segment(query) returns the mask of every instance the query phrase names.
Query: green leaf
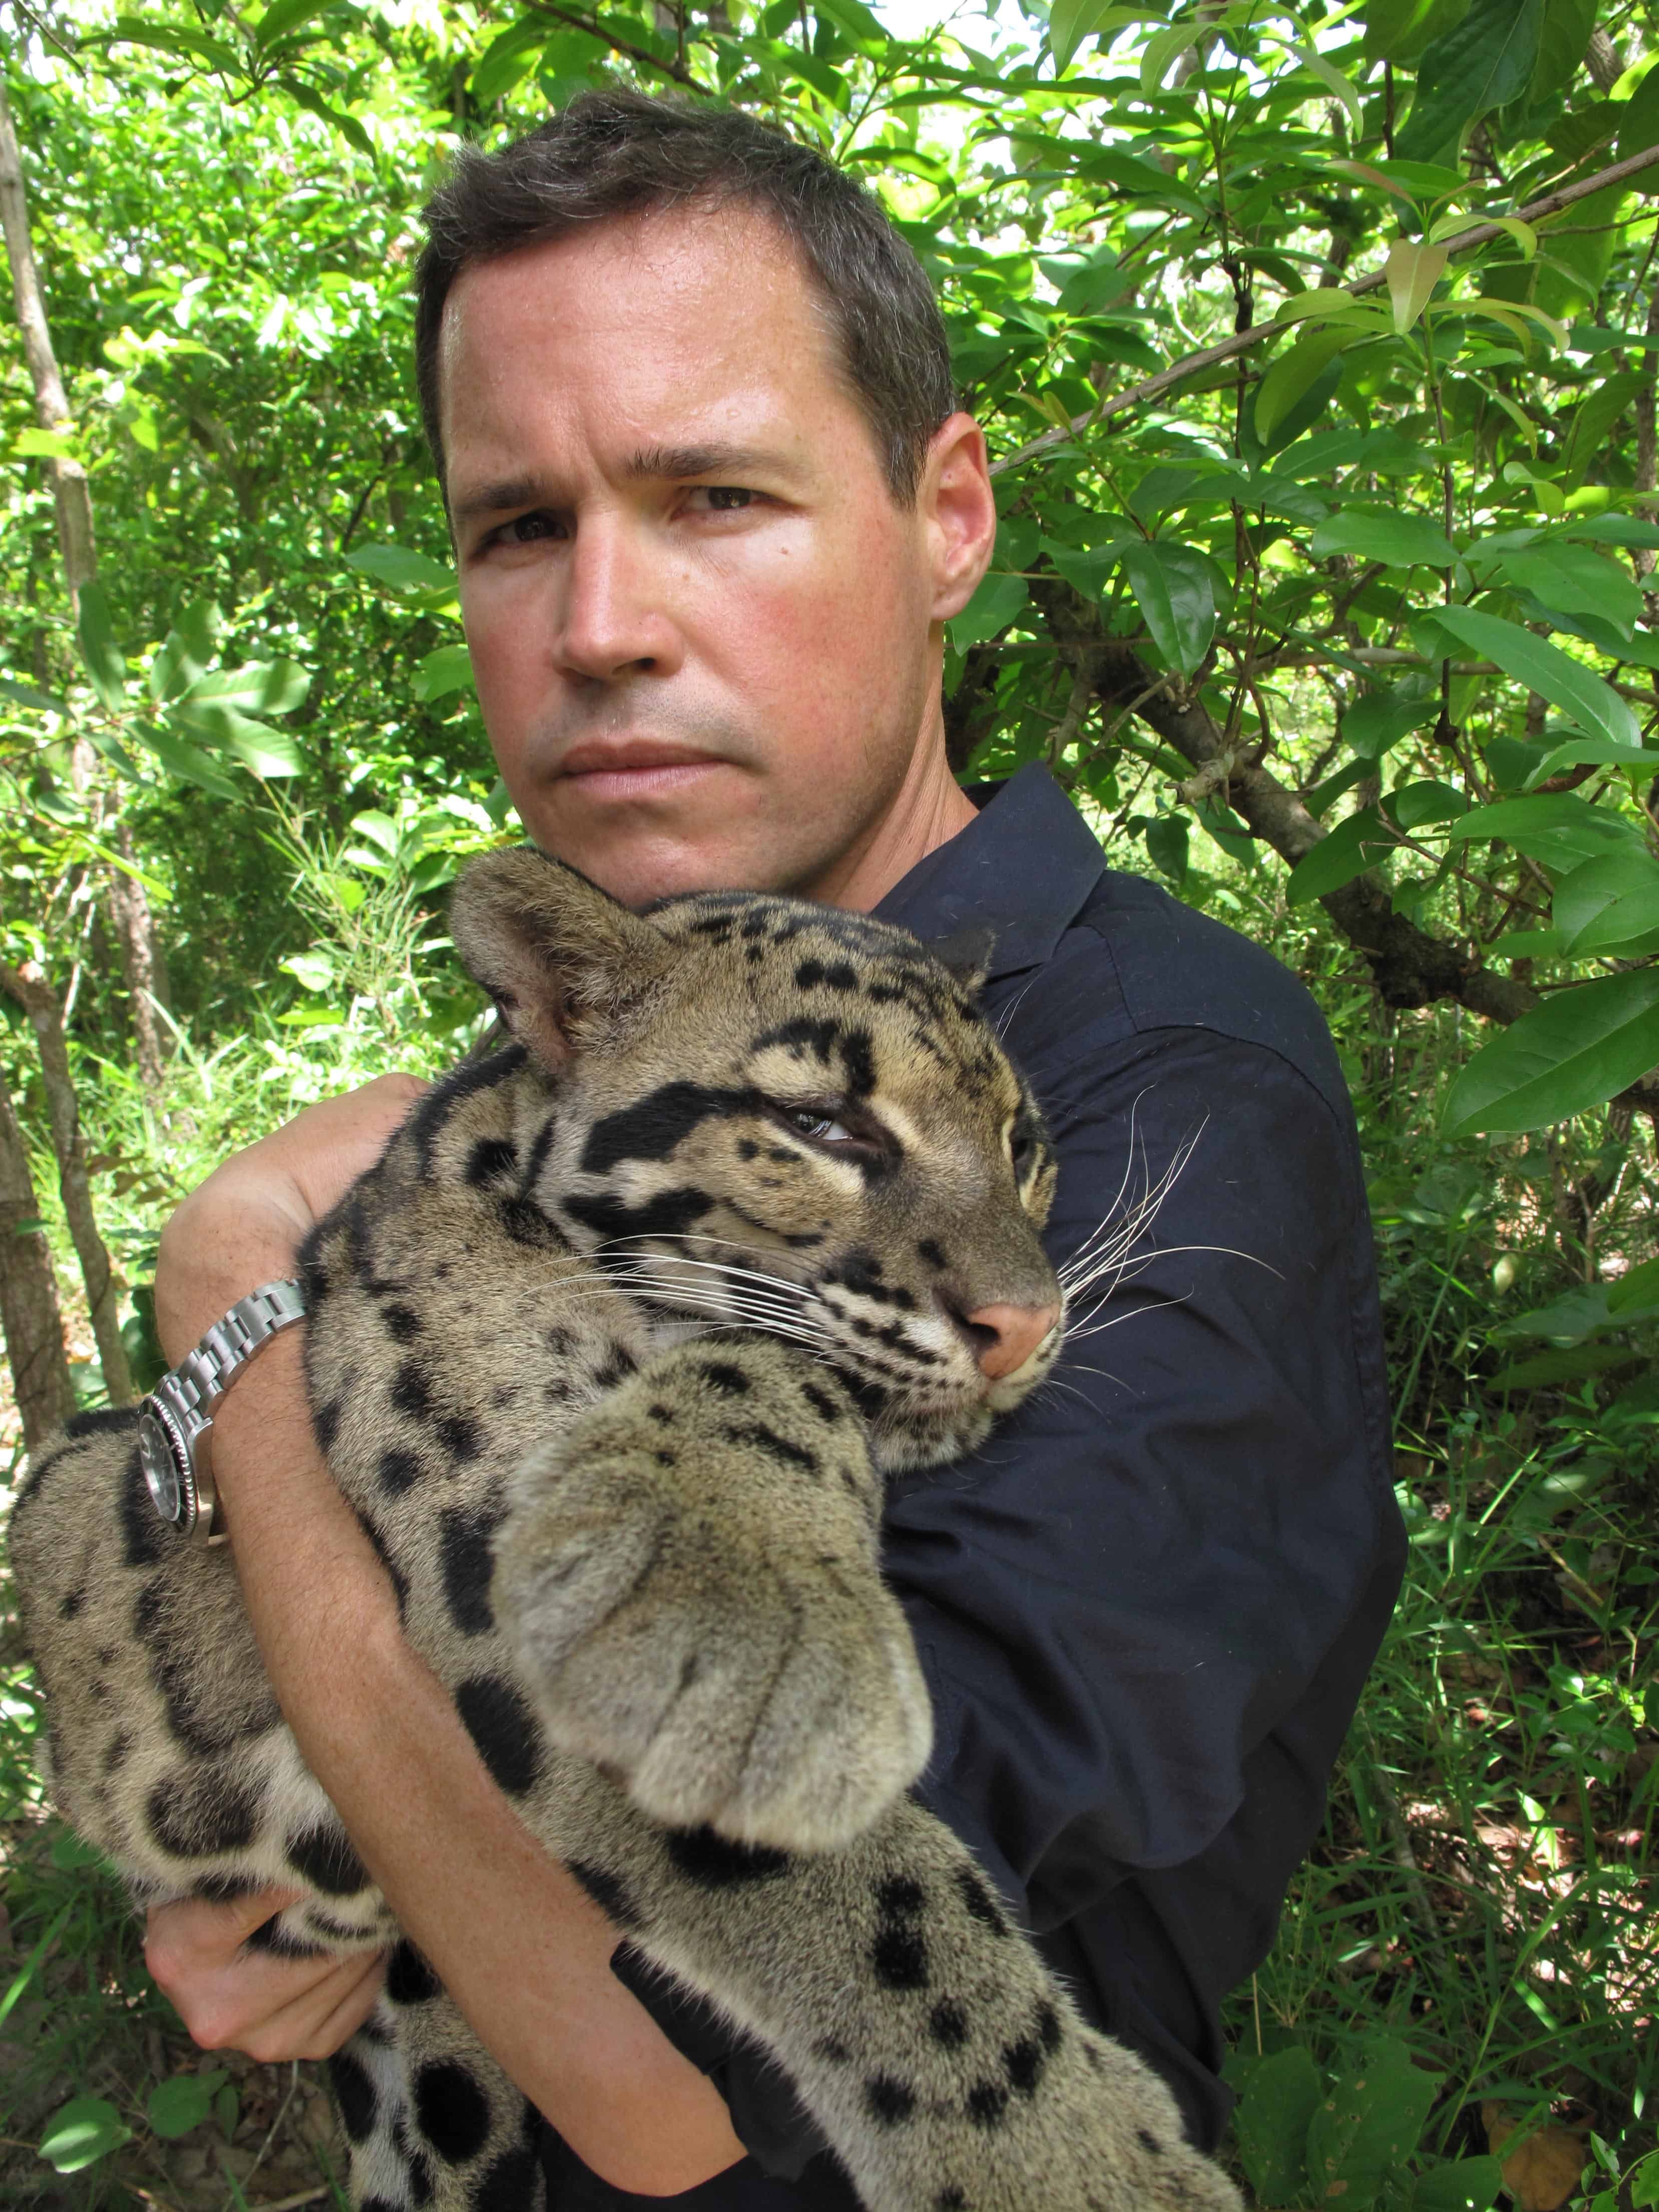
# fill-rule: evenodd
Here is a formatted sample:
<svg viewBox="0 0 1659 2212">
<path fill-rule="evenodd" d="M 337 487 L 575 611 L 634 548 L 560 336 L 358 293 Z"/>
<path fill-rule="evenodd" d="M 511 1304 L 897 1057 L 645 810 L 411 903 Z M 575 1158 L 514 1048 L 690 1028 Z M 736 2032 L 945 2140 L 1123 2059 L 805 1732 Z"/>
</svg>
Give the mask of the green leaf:
<svg viewBox="0 0 1659 2212">
<path fill-rule="evenodd" d="M 1338 2081 L 1311 2118 L 1308 2140 L 1308 2168 L 1319 2201 L 1358 2206 L 1373 2203 L 1384 2179 L 1405 2170 L 1438 2090 L 1440 2077 L 1414 2067 L 1406 2045 L 1381 2035 L 1368 2040 L 1360 2065 Z"/>
<path fill-rule="evenodd" d="M 1626 549 L 1659 549 L 1659 525 L 1639 517 L 1618 513 L 1607 513 L 1575 520 L 1556 533 L 1561 537 L 1613 544 Z"/>
<path fill-rule="evenodd" d="M 1397 849 L 1397 841 L 1376 807 L 1366 807 L 1345 818 L 1295 864 L 1286 879 L 1285 892 L 1289 903 L 1298 904 L 1329 894 L 1380 862 Z"/>
<path fill-rule="evenodd" d="M 287 712 L 302 702 L 312 682 L 308 672 L 290 659 L 249 663 L 234 671 L 220 671 L 201 676 L 191 686 L 180 704 L 215 704 L 264 714 Z"/>
<path fill-rule="evenodd" d="M 1620 1326 L 1628 1325 L 1628 1316 L 1636 1310 L 1644 1313 L 1659 1303 L 1659 1260 L 1650 1260 L 1631 1268 L 1607 1285 L 1607 1306 L 1610 1319 Z"/>
<path fill-rule="evenodd" d="M 1555 994 L 1481 1048 L 1460 1073 L 1448 1097 L 1442 1126 L 1446 1135 L 1518 1132 L 1545 1127 L 1604 1102 L 1659 1064 L 1659 968 L 1645 968 L 1593 980 Z"/>
<path fill-rule="evenodd" d="M 1642 370 L 1628 370 L 1607 377 L 1579 402 L 1563 453 L 1562 482 L 1566 489 L 1582 485 L 1594 464 L 1603 457 L 1607 433 L 1631 410 L 1646 380 Z"/>
<path fill-rule="evenodd" d="M 1410 116 L 1395 140 L 1396 152 L 1406 160 L 1437 163 L 1455 160 L 1465 129 L 1486 112 L 1519 98 L 1527 89 L 1538 60 L 1544 19 L 1544 0 L 1474 0 L 1467 16 L 1424 52 L 1418 66 L 1415 94 Z"/>
<path fill-rule="evenodd" d="M 1369 0 L 1364 10 L 1365 36 L 1363 52 L 1368 60 L 1383 58 L 1395 64 L 1410 64 L 1435 40 L 1442 35 L 1466 13 L 1469 0 Z"/>
<path fill-rule="evenodd" d="M 31 684 L 7 678 L 0 678 L 0 698 L 32 710 L 66 718 L 68 710 L 64 704 L 52 695 Z"/>
<path fill-rule="evenodd" d="M 1187 678 L 1194 677 L 1208 651 L 1215 628 L 1216 609 L 1211 568 L 1206 556 L 1195 548 L 1160 540 L 1134 540 L 1124 545 L 1120 559 L 1129 586 L 1159 653 Z"/>
<path fill-rule="evenodd" d="M 1632 750 L 1640 750 L 1640 732 L 1631 709 L 1618 695 L 1558 647 L 1536 638 L 1521 626 L 1475 609 L 1449 606 L 1434 609 L 1432 620 L 1481 657 L 1490 659 L 1514 679 L 1539 692 L 1589 734 Z"/>
<path fill-rule="evenodd" d="M 1236 2115 L 1235 2126 L 1240 2159 L 1257 2203 L 1271 2207 L 1300 2202 L 1306 2185 L 1306 2147 L 1309 2125 L 1320 2102 L 1323 2086 L 1320 2075 L 1305 2047 L 1293 2046 L 1263 2058 L 1254 2069 Z"/>
<path fill-rule="evenodd" d="M 1659 863 L 1645 852 L 1632 851 L 1591 860 L 1571 871 L 1556 884 L 1553 916 L 1567 954 L 1576 958 L 1612 955 L 1626 950 L 1659 929 Z"/>
<path fill-rule="evenodd" d="M 80 588 L 77 632 L 82 657 L 93 685 L 104 706 L 112 713 L 119 712 L 125 702 L 126 665 L 125 657 L 114 638 L 107 599 L 98 584 L 89 582 Z"/>
<path fill-rule="evenodd" d="M 13 442 L 12 453 L 21 458 L 75 459 L 78 450 L 76 436 L 72 430 L 52 431 L 32 426 L 21 430 Z"/>
<path fill-rule="evenodd" d="M 1638 852 L 1644 848 L 1640 832 L 1632 824 L 1570 793 L 1549 793 L 1500 800 L 1470 811 L 1448 825 L 1447 834 L 1455 842 L 1500 838 L 1522 852 L 1564 873 L 1584 860 L 1605 856 L 1611 848 Z"/>
<path fill-rule="evenodd" d="M 1503 2185 L 1501 2161 L 1487 2155 L 1436 2165 L 1415 2177 L 1410 2202 L 1412 2212 L 1490 2212 Z"/>
<path fill-rule="evenodd" d="M 1338 325 L 1305 331 L 1270 367 L 1257 390 L 1254 416 L 1256 434 L 1264 447 L 1270 447 L 1275 433 L 1340 354 L 1355 342 L 1355 334 Z"/>
<path fill-rule="evenodd" d="M 1533 592 L 1546 607 L 1601 617 L 1629 636 L 1644 611 L 1641 593 L 1630 573 L 1588 546 L 1556 540 L 1546 544 L 1506 550 L 1491 558 L 1498 578 Z M 1478 541 L 1467 550 L 1469 564 L 1486 566 L 1487 558 Z"/>
<path fill-rule="evenodd" d="M 262 52 L 337 4 L 337 0 L 273 0 L 253 27 L 254 43 Z"/>
<path fill-rule="evenodd" d="M 1549 1387 L 1587 1379 L 1638 1363 L 1643 1355 L 1626 1347 L 1585 1346 L 1565 1350 L 1553 1350 L 1505 1366 L 1490 1378 L 1489 1388 L 1500 1390 Z"/>
<path fill-rule="evenodd" d="M 1652 2208 L 1659 2207 L 1659 2153 L 1654 2153 L 1641 2160 L 1627 2178 L 1630 2202 L 1634 2212 L 1652 2212 Z"/>
<path fill-rule="evenodd" d="M 1352 555 L 1366 562 L 1384 562 L 1389 567 L 1407 568 L 1420 564 L 1445 569 L 1455 564 L 1458 553 L 1438 526 L 1425 515 L 1390 509 L 1347 506 L 1319 525 L 1313 535 L 1310 550 L 1317 558 L 1338 553 Z"/>
<path fill-rule="evenodd" d="M 357 151 L 372 160 L 375 157 L 375 147 L 364 129 L 354 116 L 329 104 L 314 88 L 286 72 L 279 80 L 285 92 L 297 105 L 325 121 Z"/>
<path fill-rule="evenodd" d="M 1395 332 L 1403 335 L 1413 328 L 1428 304 L 1444 267 L 1449 250 L 1445 246 L 1401 239 L 1391 245 L 1385 266 Z"/>
<path fill-rule="evenodd" d="M 1355 753 L 1376 760 L 1417 726 L 1436 717 L 1438 702 L 1401 687 L 1366 690 L 1343 711 L 1340 733 Z"/>
<path fill-rule="evenodd" d="M 222 2069 L 202 2074 L 177 2075 L 151 2089 L 146 2102 L 146 2115 L 152 2130 L 158 2136 L 169 2140 L 183 2136 L 204 2122 L 212 2113 L 216 2094 L 229 2078 Z"/>
<path fill-rule="evenodd" d="M 1534 105 L 1569 84 L 1583 59 L 1595 24 L 1599 0 L 1546 0 L 1537 57 L 1528 93 L 1528 103 Z"/>
<path fill-rule="evenodd" d="M 422 658 L 414 672 L 412 688 L 416 699 L 428 703 L 458 691 L 474 688 L 474 678 L 469 649 L 464 642 L 440 647 Z"/>
<path fill-rule="evenodd" d="M 1159 816 L 1146 821 L 1143 832 L 1147 852 L 1154 865 L 1179 889 L 1184 883 L 1188 871 L 1189 834 L 1188 825 L 1183 816 Z"/>
<path fill-rule="evenodd" d="M 987 574 L 967 605 L 949 624 L 952 649 L 962 653 L 973 645 L 989 641 L 1006 629 L 1026 604 L 1030 594 L 1024 577 L 992 571 Z"/>
<path fill-rule="evenodd" d="M 47 2124 L 40 2145 L 40 2154 L 60 2173 L 77 2172 L 94 2164 L 131 2138 L 131 2133 L 115 2106 L 102 2098 L 80 2095 L 64 2106 Z"/>
<path fill-rule="evenodd" d="M 171 774 L 238 807 L 244 803 L 245 793 L 210 757 L 177 735 L 146 723 L 136 724 L 134 734 Z"/>
<path fill-rule="evenodd" d="M 455 588 L 454 572 L 412 549 L 388 542 L 364 546 L 345 556 L 345 565 L 397 591 L 428 591 L 442 587 Z"/>
<path fill-rule="evenodd" d="M 1408 832 L 1429 824 L 1445 822 L 1460 817 L 1467 811 L 1467 796 L 1443 781 L 1430 779 L 1396 787 L 1387 801 L 1387 811 L 1401 830 Z"/>
</svg>

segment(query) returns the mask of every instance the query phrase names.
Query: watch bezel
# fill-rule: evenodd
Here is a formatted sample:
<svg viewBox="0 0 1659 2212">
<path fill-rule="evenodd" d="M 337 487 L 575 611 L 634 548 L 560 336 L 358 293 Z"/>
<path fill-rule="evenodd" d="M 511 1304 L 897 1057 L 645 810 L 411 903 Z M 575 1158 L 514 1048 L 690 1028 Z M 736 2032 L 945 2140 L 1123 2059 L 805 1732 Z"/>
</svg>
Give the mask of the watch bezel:
<svg viewBox="0 0 1659 2212">
<path fill-rule="evenodd" d="M 179 1413 L 158 1393 L 150 1393 L 140 1405 L 140 1463 L 149 1494 L 160 1518 L 187 1535 L 193 1529 L 198 1511 L 198 1486 L 190 1440 Z M 179 1510 L 170 1511 L 159 1490 L 143 1447 L 144 1424 L 152 1423 L 160 1431 L 173 1465 Z"/>
</svg>

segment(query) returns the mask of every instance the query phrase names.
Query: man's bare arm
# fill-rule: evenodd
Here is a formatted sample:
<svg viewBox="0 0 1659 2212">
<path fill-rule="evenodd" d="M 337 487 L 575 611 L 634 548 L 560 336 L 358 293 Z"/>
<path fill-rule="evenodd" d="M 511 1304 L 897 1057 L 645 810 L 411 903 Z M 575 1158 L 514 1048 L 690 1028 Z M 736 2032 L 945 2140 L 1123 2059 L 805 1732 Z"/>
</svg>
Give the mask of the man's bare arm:
<svg viewBox="0 0 1659 2212">
<path fill-rule="evenodd" d="M 744 2154 L 718 2092 L 666 2039 L 608 1967 L 618 1936 L 570 1875 L 540 1849 L 491 1782 L 440 1682 L 400 1635 L 392 1592 L 378 1559 L 318 1455 L 306 1407 L 297 1340 L 276 1343 L 227 1398 L 215 1428 L 215 1458 L 246 1601 L 271 1680 L 307 1759 L 336 1804 L 361 1856 L 483 2041 L 589 2166 L 615 2185 L 647 2195 L 678 2193 L 722 2170 Z M 157 1318 L 168 1358 L 177 1358 L 236 1297 L 258 1281 L 290 1272 L 299 1237 L 374 1158 L 416 1088 L 389 1080 L 313 1111 L 229 1164 L 189 1200 L 166 1231 L 157 1281 Z"/>
</svg>

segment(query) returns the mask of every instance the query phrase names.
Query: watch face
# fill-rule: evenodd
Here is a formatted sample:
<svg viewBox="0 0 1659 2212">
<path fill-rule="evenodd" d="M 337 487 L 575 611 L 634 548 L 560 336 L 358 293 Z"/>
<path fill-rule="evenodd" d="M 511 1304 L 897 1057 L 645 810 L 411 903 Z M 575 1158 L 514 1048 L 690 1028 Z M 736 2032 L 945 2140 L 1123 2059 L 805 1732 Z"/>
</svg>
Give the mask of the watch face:
<svg viewBox="0 0 1659 2212">
<path fill-rule="evenodd" d="M 153 1401 L 141 1415 L 138 1433 L 138 1448 L 142 1468 L 155 1507 L 163 1519 L 177 1526 L 185 1516 L 183 1443 Z"/>
</svg>

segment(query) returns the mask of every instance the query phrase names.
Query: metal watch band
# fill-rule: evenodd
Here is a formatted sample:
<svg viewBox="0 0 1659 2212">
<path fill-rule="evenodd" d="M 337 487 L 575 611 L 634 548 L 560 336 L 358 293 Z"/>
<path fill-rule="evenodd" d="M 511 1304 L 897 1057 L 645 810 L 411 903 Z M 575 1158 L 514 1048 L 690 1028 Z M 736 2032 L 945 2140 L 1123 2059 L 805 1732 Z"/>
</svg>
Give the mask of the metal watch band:
<svg viewBox="0 0 1659 2212">
<path fill-rule="evenodd" d="M 234 1303 L 173 1372 L 186 1407 L 209 1418 L 236 1373 L 281 1330 L 306 1316 L 303 1292 L 297 1280 L 268 1282 Z"/>
</svg>

